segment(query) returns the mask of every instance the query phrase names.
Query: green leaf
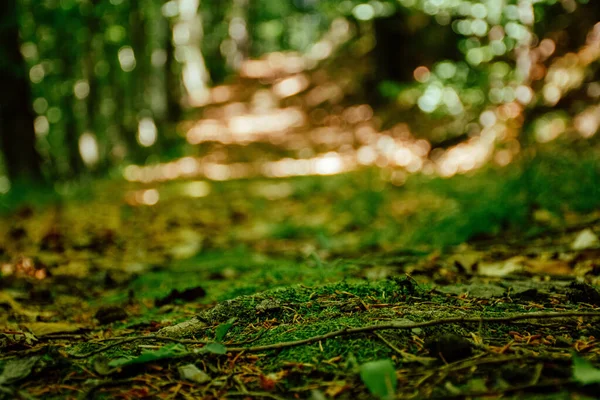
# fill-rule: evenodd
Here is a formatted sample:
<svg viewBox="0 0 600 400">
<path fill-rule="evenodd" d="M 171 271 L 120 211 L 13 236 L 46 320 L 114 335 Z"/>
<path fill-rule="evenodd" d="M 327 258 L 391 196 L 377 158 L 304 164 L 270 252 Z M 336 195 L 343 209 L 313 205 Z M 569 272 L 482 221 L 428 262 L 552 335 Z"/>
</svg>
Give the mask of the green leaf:
<svg viewBox="0 0 600 400">
<path fill-rule="evenodd" d="M 373 395 L 382 399 L 390 399 L 394 397 L 397 384 L 397 377 L 394 365 L 390 359 L 385 359 L 362 364 L 360 367 L 360 375 L 362 380 Z"/>
<path fill-rule="evenodd" d="M 215 341 L 220 342 L 222 341 L 228 332 L 235 322 L 237 318 L 231 318 L 226 322 L 228 323 L 219 324 L 215 330 Z"/>
<path fill-rule="evenodd" d="M 215 354 L 222 355 L 226 354 L 227 350 L 227 348 L 223 345 L 219 343 L 210 343 L 208 344 L 202 348 L 202 352 L 205 352 Z"/>
<path fill-rule="evenodd" d="M 179 375 L 180 373 L 181 378 L 201 384 L 208 382 L 211 380 L 210 376 L 193 364 L 190 364 L 178 367 Z"/>
<path fill-rule="evenodd" d="M 0 385 L 9 385 L 14 383 L 29 376 L 33 368 L 37 362 L 41 358 L 37 356 L 25 358 L 9 360 L 5 365 L 0 376 Z"/>
<path fill-rule="evenodd" d="M 130 358 L 120 358 L 110 361 L 108 365 L 111 367 L 120 367 L 129 365 L 149 363 L 163 359 L 172 358 L 188 353 L 186 347 L 180 344 L 171 344 L 163 347 L 155 351 L 142 352 L 138 357 Z"/>
<path fill-rule="evenodd" d="M 600 369 L 597 368 L 586 359 L 577 355 L 578 354 L 573 354 L 572 357 L 573 361 L 572 368 L 572 376 L 574 380 L 583 385 L 596 384 L 600 383 Z"/>
</svg>

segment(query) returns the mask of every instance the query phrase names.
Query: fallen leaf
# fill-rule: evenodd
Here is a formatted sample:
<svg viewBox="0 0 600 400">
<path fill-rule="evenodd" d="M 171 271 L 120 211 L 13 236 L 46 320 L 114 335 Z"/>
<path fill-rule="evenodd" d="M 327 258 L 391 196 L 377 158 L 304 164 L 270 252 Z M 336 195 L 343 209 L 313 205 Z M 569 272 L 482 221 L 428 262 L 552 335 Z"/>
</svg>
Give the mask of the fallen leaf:
<svg viewBox="0 0 600 400">
<path fill-rule="evenodd" d="M 311 397 L 310 395 L 309 400 L 326 400 L 326 396 L 319 390 L 312 390 L 311 393 Z M 330 397 L 333 397 L 331 394 Z"/>
<path fill-rule="evenodd" d="M 39 337 L 59 333 L 69 333 L 78 331 L 84 328 L 84 326 L 79 324 L 66 323 L 62 322 L 36 322 L 23 324 L 21 325 L 26 328 L 32 332 L 36 337 Z"/>
<path fill-rule="evenodd" d="M 583 385 L 597 384 L 600 383 L 600 369 L 597 368 L 586 359 L 577 355 L 578 354 L 573 354 L 572 376 L 575 381 Z"/>
<path fill-rule="evenodd" d="M 200 351 L 202 353 L 210 353 L 219 355 L 223 355 L 227 353 L 227 350 L 225 346 L 219 343 L 208 343 L 208 344 L 201 348 Z"/>
<path fill-rule="evenodd" d="M 573 271 L 568 262 L 560 260 L 528 260 L 526 264 L 527 264 L 527 271 L 534 274 L 562 275 L 571 275 Z"/>
<path fill-rule="evenodd" d="M 593 231 L 591 229 L 587 228 L 578 233 L 575 239 L 571 245 L 572 250 L 582 250 L 591 248 L 595 248 L 600 246 L 600 241 Z"/>
<path fill-rule="evenodd" d="M 0 305 L 6 305 L 10 307 L 15 313 L 25 316 L 29 317 L 31 319 L 37 318 L 40 314 L 39 312 L 28 310 L 23 307 L 9 294 L 4 292 L 0 292 Z"/>
<path fill-rule="evenodd" d="M 339 395 L 350 387 L 345 381 L 336 381 L 327 387 L 327 388 L 325 392 L 329 398 L 334 398 Z M 323 395 L 323 399 L 325 398 Z"/>
<path fill-rule="evenodd" d="M 479 274 L 486 276 L 495 277 L 502 277 L 514 273 L 524 271 L 526 258 L 521 256 L 516 256 L 504 261 L 492 263 L 483 263 L 479 264 L 478 269 Z"/>
<path fill-rule="evenodd" d="M 217 342 L 221 342 L 235 322 L 237 318 L 231 318 L 225 323 L 218 325 L 216 329 L 215 330 L 215 339 Z"/>
<path fill-rule="evenodd" d="M 40 357 L 36 356 L 32 357 L 19 359 L 14 359 L 7 361 L 0 375 L 0 386 L 12 384 L 30 375 L 32 369 Z"/>
<path fill-rule="evenodd" d="M 163 347 L 155 351 L 150 351 L 142 352 L 139 356 L 132 358 L 125 358 L 125 357 L 112 360 L 107 364 L 112 368 L 138 364 L 144 364 L 164 359 L 173 358 L 188 353 L 188 352 L 185 346 L 181 344 L 172 344 Z"/>
<path fill-rule="evenodd" d="M 206 323 L 200 320 L 196 317 L 194 317 L 189 320 L 180 323 L 176 325 L 170 326 L 165 327 L 159 330 L 158 335 L 162 336 L 166 336 L 175 338 L 180 337 L 192 336 L 199 333 L 203 331 L 207 325 Z"/>
<path fill-rule="evenodd" d="M 394 398 L 397 384 L 397 378 L 394 366 L 390 359 L 384 359 L 365 363 L 360 366 L 360 377 L 372 394 L 377 397 L 383 399 L 389 399 Z"/>
<path fill-rule="evenodd" d="M 211 377 L 206 373 L 198 368 L 195 364 L 188 364 L 187 365 L 181 366 L 178 369 L 181 378 L 187 380 L 200 384 L 210 381 Z"/>
</svg>

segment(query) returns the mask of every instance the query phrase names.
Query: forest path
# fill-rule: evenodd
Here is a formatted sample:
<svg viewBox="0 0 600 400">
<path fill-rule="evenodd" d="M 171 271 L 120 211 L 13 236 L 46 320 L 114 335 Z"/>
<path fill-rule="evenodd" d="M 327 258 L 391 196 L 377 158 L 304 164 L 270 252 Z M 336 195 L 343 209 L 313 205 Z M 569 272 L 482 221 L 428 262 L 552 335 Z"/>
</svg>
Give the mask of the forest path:
<svg viewBox="0 0 600 400">
<path fill-rule="evenodd" d="M 586 393 L 580 382 L 596 383 L 597 369 L 576 357 L 577 373 L 570 370 L 573 351 L 592 358 L 597 353 L 594 317 L 600 298 L 598 291 L 586 282 L 596 284 L 599 226 L 596 214 L 571 215 L 554 229 L 552 213 L 540 213 L 526 235 L 475 237 L 481 223 L 489 228 L 500 211 L 496 208 L 485 214 L 439 188 L 440 182 L 397 188 L 373 170 L 337 176 L 219 182 L 177 181 L 160 185 L 116 184 L 99 185 L 97 196 L 43 208 L 24 207 L 3 218 L 2 308 L 0 387 L 7 397 L 79 398 L 196 397 L 206 398 L 318 396 L 342 398 L 370 398 L 369 390 L 381 394 L 381 376 L 395 381 L 397 397 L 457 397 L 515 393 L 517 398 L 552 398 L 542 394 L 550 388 L 564 394 L 574 390 Z M 535 312 L 561 312 L 554 318 L 517 319 L 520 314 Z M 373 360 L 391 360 L 396 379 L 388 376 L 389 364 L 365 364 Z M 464 203 L 471 210 L 454 219 L 455 205 Z M 375 369 L 375 378 L 360 373 L 362 367 Z M 465 233 L 475 239 L 457 246 L 446 245 L 461 242 Z M 478 322 L 460 322 L 456 318 L 484 318 Z M 429 323 L 409 329 L 400 324 Z M 378 324 L 393 325 L 379 332 Z"/>
</svg>

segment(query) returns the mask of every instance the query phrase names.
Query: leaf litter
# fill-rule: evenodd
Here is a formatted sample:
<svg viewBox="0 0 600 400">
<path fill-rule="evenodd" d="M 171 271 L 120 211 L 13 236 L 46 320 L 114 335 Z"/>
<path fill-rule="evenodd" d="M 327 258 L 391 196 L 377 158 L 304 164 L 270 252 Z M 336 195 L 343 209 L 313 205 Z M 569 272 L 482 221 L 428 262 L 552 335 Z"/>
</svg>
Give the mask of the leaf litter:
<svg viewBox="0 0 600 400">
<path fill-rule="evenodd" d="M 418 232 L 426 220 L 441 221 L 450 199 L 427 189 L 382 187 L 376 208 L 365 218 L 354 215 L 354 208 L 365 203 L 362 183 L 373 176 L 359 173 L 334 177 L 288 179 L 283 194 L 265 199 L 255 181 L 211 183 L 211 193 L 200 200 L 177 195 L 177 184 L 164 184 L 158 189 L 166 200 L 148 208 L 115 201 L 114 194 L 138 189 L 129 185 L 104 188 L 90 201 L 72 201 L 3 216 L 2 269 L 0 300 L 0 398 L 348 398 L 564 398 L 576 394 L 581 398 L 594 398 L 598 386 L 599 349 L 597 345 L 600 296 L 598 289 L 598 222 L 591 216 L 570 214 L 564 226 L 530 238 L 511 230 L 508 237 L 452 243 L 452 234 L 444 247 L 414 240 L 420 236 L 441 237 L 438 224 L 435 232 Z"/>
</svg>

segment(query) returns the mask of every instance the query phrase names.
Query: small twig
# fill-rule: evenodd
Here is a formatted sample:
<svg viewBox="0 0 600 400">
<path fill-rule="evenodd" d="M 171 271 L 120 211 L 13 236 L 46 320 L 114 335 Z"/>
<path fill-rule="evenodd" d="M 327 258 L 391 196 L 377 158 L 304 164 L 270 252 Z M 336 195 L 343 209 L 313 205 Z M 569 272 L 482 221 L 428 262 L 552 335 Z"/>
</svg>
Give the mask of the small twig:
<svg viewBox="0 0 600 400">
<path fill-rule="evenodd" d="M 84 339 L 90 336 L 89 335 L 75 334 L 68 334 L 64 333 L 66 334 L 55 334 L 43 336 L 38 340 L 44 340 L 48 341 L 53 340 L 64 340 L 62 339 L 73 340 Z"/>
<path fill-rule="evenodd" d="M 238 385 L 238 386 L 242 394 L 243 393 L 248 393 L 248 391 L 246 387 L 242 381 L 239 376 L 235 375 L 233 377 L 234 382 Z"/>
<path fill-rule="evenodd" d="M 138 339 L 143 340 L 147 339 L 167 341 L 175 342 L 183 344 L 206 344 L 212 342 L 207 340 L 185 339 L 174 338 L 166 336 L 150 335 L 141 335 L 137 336 L 122 336 L 98 339 L 93 342 L 116 341 Z"/>
<path fill-rule="evenodd" d="M 427 327 L 446 324 L 469 323 L 475 323 L 479 324 L 486 323 L 503 323 L 531 319 L 548 319 L 574 317 L 600 317 L 600 312 L 534 312 L 532 313 L 520 314 L 504 317 L 480 318 L 458 317 L 427 321 L 409 324 L 393 322 L 388 324 L 370 325 L 354 328 L 344 328 L 321 335 L 294 341 L 282 342 L 269 345 L 250 347 L 233 347 L 226 349 L 230 352 L 237 352 L 241 351 L 254 352 L 283 349 L 316 342 L 344 335 L 372 332 L 383 330 L 401 329 L 403 330 Z"/>
<path fill-rule="evenodd" d="M 102 341 L 115 340 L 115 342 L 84 354 L 69 354 L 69 357 L 77 359 L 87 358 L 91 356 L 105 351 L 111 348 L 127 343 L 133 342 L 139 340 L 152 340 L 159 341 L 172 342 L 184 344 L 207 344 L 211 342 L 209 341 L 201 340 L 185 339 L 169 338 L 171 337 L 149 335 L 145 336 L 141 336 L 123 337 L 119 337 L 103 339 Z"/>
<path fill-rule="evenodd" d="M 89 352 L 88 353 L 78 354 L 69 354 L 67 353 L 70 358 L 80 359 L 87 358 L 91 356 L 105 351 L 111 348 L 127 343 L 132 342 L 136 340 L 139 340 L 139 337 L 131 337 L 133 338 L 126 339 L 122 339 L 118 341 L 116 341 L 110 344 Z"/>
<path fill-rule="evenodd" d="M 537 363 L 535 369 L 534 374 L 529 383 L 532 385 L 537 385 L 542 375 L 544 364 L 540 363 Z"/>
<path fill-rule="evenodd" d="M 417 362 L 423 365 L 428 365 L 431 361 L 435 360 L 434 358 L 420 357 L 409 353 L 402 350 L 398 348 L 379 333 L 374 331 L 374 335 L 376 336 L 389 347 L 394 351 L 399 354 L 402 358 L 402 362 Z"/>
<path fill-rule="evenodd" d="M 228 347 L 227 352 L 256 352 L 281 349 L 313 343 L 344 335 L 356 334 L 386 330 L 400 329 L 404 330 L 434 326 L 446 324 L 469 323 L 484 324 L 513 322 L 515 321 L 533 319 L 551 319 L 573 317 L 600 317 L 600 312 L 534 312 L 532 313 L 520 314 L 504 317 L 480 318 L 457 317 L 421 322 L 416 322 L 411 324 L 392 322 L 387 324 L 371 325 L 353 328 L 345 327 L 338 330 L 304 339 L 259 346 L 249 347 Z M 172 338 L 170 337 L 149 335 L 147 336 L 137 336 L 121 338 L 111 338 L 103 340 L 116 340 L 115 342 L 95 350 L 82 354 L 70 354 L 69 357 L 77 359 L 86 358 L 105 351 L 113 347 L 139 340 L 149 340 L 166 341 L 184 344 L 207 344 L 211 341 Z"/>
<path fill-rule="evenodd" d="M 518 361 L 523 360 L 532 359 L 531 357 L 519 355 L 517 356 L 512 356 L 492 357 L 484 358 L 480 355 L 478 356 L 464 360 L 460 360 L 456 362 L 442 366 L 440 370 L 448 371 L 446 370 L 456 371 L 481 365 L 488 364 L 502 363 L 514 361 Z"/>
<path fill-rule="evenodd" d="M 244 341 L 235 343 L 231 343 L 228 345 L 234 345 L 238 346 L 239 345 L 251 343 L 256 341 L 262 337 L 268 330 L 269 329 L 263 329 L 253 338 L 248 339 Z"/>
</svg>

